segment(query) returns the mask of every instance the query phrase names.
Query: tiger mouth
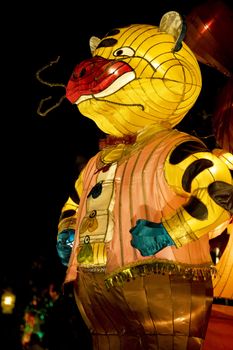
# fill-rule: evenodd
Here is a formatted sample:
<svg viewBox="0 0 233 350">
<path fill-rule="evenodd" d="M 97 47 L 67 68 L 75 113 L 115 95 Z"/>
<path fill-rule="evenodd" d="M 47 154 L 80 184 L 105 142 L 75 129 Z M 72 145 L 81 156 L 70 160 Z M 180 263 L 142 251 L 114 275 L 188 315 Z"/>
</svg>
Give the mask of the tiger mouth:
<svg viewBox="0 0 233 350">
<path fill-rule="evenodd" d="M 109 86 L 105 89 L 100 92 L 92 94 L 84 95 L 80 96 L 74 103 L 77 105 L 84 101 L 89 99 L 94 98 L 98 99 L 99 98 L 103 98 L 112 94 L 119 90 L 124 86 L 126 85 L 131 81 L 135 79 L 135 74 L 133 71 L 124 74 L 121 76 L 116 80 Z"/>
<path fill-rule="evenodd" d="M 96 56 L 92 58 L 84 61 L 77 65 L 74 70 L 66 88 L 66 96 L 69 101 L 74 104 L 78 104 L 88 99 L 95 98 L 100 98 L 111 95 L 131 81 L 135 79 L 135 73 L 131 66 L 124 61 L 107 59 L 99 56 Z"/>
</svg>

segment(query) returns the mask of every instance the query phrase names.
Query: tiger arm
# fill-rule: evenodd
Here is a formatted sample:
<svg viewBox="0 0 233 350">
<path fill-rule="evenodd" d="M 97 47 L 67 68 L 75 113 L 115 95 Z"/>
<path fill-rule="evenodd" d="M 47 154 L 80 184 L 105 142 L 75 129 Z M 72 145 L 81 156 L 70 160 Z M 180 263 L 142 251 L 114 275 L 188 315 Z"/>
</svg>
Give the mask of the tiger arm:
<svg viewBox="0 0 233 350">
<path fill-rule="evenodd" d="M 77 180 L 76 180 L 74 188 L 72 192 L 69 196 L 67 200 L 62 208 L 60 217 L 59 218 L 58 229 L 58 233 L 66 229 L 75 229 L 77 214 L 79 206 L 80 198 L 82 193 L 83 187 L 82 182 L 83 176 L 83 172 L 81 172 Z"/>
<path fill-rule="evenodd" d="M 229 221 L 233 213 L 233 185 L 230 171 L 226 164 L 215 155 L 207 150 L 201 143 L 192 141 L 183 143 L 170 152 L 166 160 L 164 169 L 166 181 L 175 193 L 187 198 L 186 203 L 179 208 L 169 217 L 163 218 L 162 223 L 168 233 L 178 248 L 185 244 L 198 239 L 202 236 Z"/>
<path fill-rule="evenodd" d="M 83 189 L 83 170 L 79 176 L 75 183 L 73 191 L 70 195 L 62 208 L 60 216 L 58 225 L 57 242 L 56 246 L 58 254 L 60 258 L 63 265 L 67 266 L 73 245 L 75 233 L 77 215 L 79 206 L 80 197 L 82 193 Z"/>
</svg>

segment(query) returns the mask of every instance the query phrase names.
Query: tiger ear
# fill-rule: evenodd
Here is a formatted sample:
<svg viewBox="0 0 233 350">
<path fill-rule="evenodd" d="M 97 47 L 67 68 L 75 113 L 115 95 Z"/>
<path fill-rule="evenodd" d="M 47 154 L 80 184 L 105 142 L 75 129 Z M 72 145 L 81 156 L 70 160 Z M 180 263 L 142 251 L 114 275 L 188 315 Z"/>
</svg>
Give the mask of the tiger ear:
<svg viewBox="0 0 233 350">
<path fill-rule="evenodd" d="M 167 32 L 165 33 L 170 34 L 174 37 L 175 41 L 175 45 L 173 49 L 173 51 L 177 52 L 178 51 L 182 48 L 182 42 L 185 36 L 187 27 L 183 17 L 177 12 L 175 11 L 172 11 L 165 13 L 160 20 L 159 29 L 162 32 Z"/>
<path fill-rule="evenodd" d="M 89 41 L 89 44 L 92 56 L 94 53 L 94 52 L 101 40 L 101 39 L 95 36 L 92 36 Z"/>
</svg>

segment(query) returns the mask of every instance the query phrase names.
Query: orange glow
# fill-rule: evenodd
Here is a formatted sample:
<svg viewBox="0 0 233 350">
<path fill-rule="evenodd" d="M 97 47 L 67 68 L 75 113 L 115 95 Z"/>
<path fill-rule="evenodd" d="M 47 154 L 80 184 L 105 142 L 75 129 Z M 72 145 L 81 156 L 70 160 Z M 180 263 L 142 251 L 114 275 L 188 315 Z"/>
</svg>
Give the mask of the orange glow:
<svg viewBox="0 0 233 350">
<path fill-rule="evenodd" d="M 13 308 L 14 310 L 16 297 L 11 291 L 5 291 L 2 295 L 1 299 L 1 303 L 2 311 L 4 314 L 9 314 L 13 313 Z"/>
<path fill-rule="evenodd" d="M 209 21 L 210 22 L 204 23 L 203 28 L 200 33 L 202 34 L 206 32 L 208 29 L 209 31 L 211 27 L 214 22 L 214 18 Z"/>
</svg>

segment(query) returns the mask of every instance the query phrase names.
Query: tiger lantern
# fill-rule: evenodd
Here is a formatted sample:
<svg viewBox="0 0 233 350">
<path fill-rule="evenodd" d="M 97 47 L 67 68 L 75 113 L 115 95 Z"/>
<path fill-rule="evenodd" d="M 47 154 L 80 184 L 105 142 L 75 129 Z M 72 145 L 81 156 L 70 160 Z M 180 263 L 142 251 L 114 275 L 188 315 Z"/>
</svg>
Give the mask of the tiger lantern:
<svg viewBox="0 0 233 350">
<path fill-rule="evenodd" d="M 92 57 L 83 61 L 75 67 L 66 88 L 66 97 L 72 104 L 76 104 L 82 115 L 92 119 L 107 136 L 106 145 L 88 161 L 76 180 L 73 190 L 62 209 L 58 227 L 57 250 L 63 263 L 67 268 L 65 283 L 73 282 L 77 305 L 92 336 L 93 348 L 102 350 L 135 349 L 197 350 L 201 348 L 204 341 L 213 299 L 213 289 L 212 280 L 215 269 L 210 253 L 209 238 L 221 233 L 230 223 L 233 210 L 232 196 L 233 190 L 231 174 L 227 164 L 215 154 L 209 151 L 202 141 L 186 133 L 178 131 L 175 127 L 193 106 L 201 91 L 202 81 L 199 65 L 193 53 L 183 41 L 186 26 L 178 12 L 170 11 L 163 16 L 158 27 L 153 25 L 135 24 L 122 28 L 115 28 L 102 39 L 93 36 L 90 41 Z"/>
</svg>

